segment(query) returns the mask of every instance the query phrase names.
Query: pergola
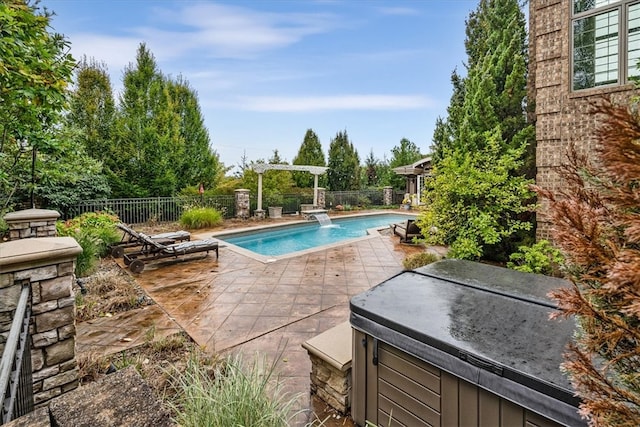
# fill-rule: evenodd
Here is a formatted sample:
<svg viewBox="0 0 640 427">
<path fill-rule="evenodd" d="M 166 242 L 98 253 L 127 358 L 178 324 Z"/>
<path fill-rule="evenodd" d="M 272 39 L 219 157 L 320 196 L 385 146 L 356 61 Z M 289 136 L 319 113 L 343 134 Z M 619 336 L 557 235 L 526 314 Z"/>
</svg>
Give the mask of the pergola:
<svg viewBox="0 0 640 427">
<path fill-rule="evenodd" d="M 314 176 L 314 198 L 313 203 L 316 207 L 318 203 L 318 176 L 327 172 L 328 167 L 305 165 L 268 164 L 259 163 L 252 166 L 252 168 L 258 175 L 258 189 L 257 210 L 262 210 L 262 176 L 265 171 L 270 170 L 277 170 L 300 171 L 311 172 Z"/>
<path fill-rule="evenodd" d="M 406 193 L 417 195 L 417 200 L 421 200 L 421 191 L 423 183 L 422 182 L 426 176 L 428 176 L 431 170 L 431 156 L 428 156 L 417 161 L 412 164 L 394 168 L 393 170 L 396 174 L 406 176 Z"/>
</svg>

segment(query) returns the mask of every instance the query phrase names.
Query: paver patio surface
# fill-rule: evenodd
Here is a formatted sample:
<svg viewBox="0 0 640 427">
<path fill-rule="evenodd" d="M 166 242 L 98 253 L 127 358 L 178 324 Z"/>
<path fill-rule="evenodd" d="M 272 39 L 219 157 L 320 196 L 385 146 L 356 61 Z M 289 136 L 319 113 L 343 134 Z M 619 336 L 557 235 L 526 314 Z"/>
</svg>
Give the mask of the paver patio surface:
<svg viewBox="0 0 640 427">
<path fill-rule="evenodd" d="M 135 276 L 137 282 L 166 314 L 168 320 L 161 320 L 161 331 L 170 328 L 173 322 L 188 333 L 198 345 L 213 353 L 242 352 L 245 357 L 259 353 L 271 360 L 278 357 L 278 371 L 288 391 L 303 394 L 302 404 L 304 408 L 310 408 L 309 389 L 311 365 L 307 352 L 300 346 L 303 342 L 348 319 L 350 298 L 402 271 L 402 260 L 410 253 L 424 249 L 397 244 L 397 236 L 371 236 L 355 242 L 265 264 L 225 247 L 221 248 L 218 261 L 213 253 L 202 259 L 163 265 L 148 264 L 142 273 Z M 308 420 L 308 415 L 300 415 L 295 424 L 304 425 Z M 90 336 L 85 329 L 84 336 Z"/>
</svg>

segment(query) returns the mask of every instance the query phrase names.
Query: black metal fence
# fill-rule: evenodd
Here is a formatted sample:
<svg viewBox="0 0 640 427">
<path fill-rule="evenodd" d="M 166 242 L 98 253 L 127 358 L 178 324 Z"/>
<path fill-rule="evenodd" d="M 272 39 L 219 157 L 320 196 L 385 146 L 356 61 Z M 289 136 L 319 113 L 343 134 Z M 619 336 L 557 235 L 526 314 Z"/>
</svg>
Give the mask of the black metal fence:
<svg viewBox="0 0 640 427">
<path fill-rule="evenodd" d="M 32 372 L 29 326 L 31 316 L 30 295 L 30 283 L 23 285 L 13 320 L 0 362 L 0 402 L 2 402 L 2 425 L 14 419 L 33 411 L 34 404 L 33 397 Z"/>
<path fill-rule="evenodd" d="M 335 191 L 327 192 L 325 198 L 326 207 L 334 207 L 337 205 L 341 205 L 344 207 L 356 207 L 381 206 L 384 204 L 383 197 L 383 190 L 372 189 L 374 190 L 342 191 Z"/>
<path fill-rule="evenodd" d="M 117 215 L 122 222 L 133 224 L 137 224 L 149 222 L 173 222 L 178 220 L 185 209 L 196 206 L 209 207 L 215 208 L 222 212 L 225 218 L 231 218 L 235 216 L 235 200 L 234 196 L 221 195 L 208 197 L 162 197 L 127 199 L 113 199 L 91 200 L 82 202 L 70 209 L 65 219 L 69 219 L 87 212 L 104 211 L 112 212 Z"/>
<path fill-rule="evenodd" d="M 150 222 L 171 222 L 178 221 L 184 210 L 194 206 L 212 207 L 221 211 L 226 219 L 235 217 L 235 197 L 230 195 L 203 197 L 163 197 L 128 199 L 113 199 L 91 200 L 82 202 L 73 207 L 65 214 L 64 219 L 69 219 L 87 212 L 104 211 L 112 212 L 118 216 L 122 222 L 130 224 L 138 224 Z M 343 191 L 326 191 L 325 196 L 325 204 L 327 208 L 333 208 L 338 205 L 345 207 L 367 207 L 384 205 L 383 189 L 373 189 L 371 190 Z M 273 198 L 265 197 L 263 201 L 263 209 L 272 206 L 281 206 L 285 215 L 301 211 L 301 204 L 313 204 L 313 195 L 297 194 L 286 194 Z M 400 204 L 404 193 L 394 191 L 392 204 Z M 252 213 L 257 207 L 257 198 L 255 194 L 250 194 L 250 204 Z"/>
</svg>

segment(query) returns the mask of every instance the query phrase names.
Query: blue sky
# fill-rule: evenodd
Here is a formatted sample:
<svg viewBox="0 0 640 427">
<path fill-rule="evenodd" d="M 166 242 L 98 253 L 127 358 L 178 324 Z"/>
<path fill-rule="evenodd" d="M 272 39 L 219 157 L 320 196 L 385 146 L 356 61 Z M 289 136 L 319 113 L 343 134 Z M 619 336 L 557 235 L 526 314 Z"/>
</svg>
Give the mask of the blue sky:
<svg viewBox="0 0 640 427">
<path fill-rule="evenodd" d="M 477 0 L 366 1 L 362 0 L 221 1 L 95 0 L 42 0 L 41 5 L 56 13 L 52 20 L 52 28 L 69 39 L 74 57 L 92 57 L 108 66 L 114 90 L 121 91 L 123 70 L 135 60 L 136 49 L 142 41 L 147 44 L 163 73 L 175 77 L 181 74 L 197 92 L 213 148 L 226 166 L 237 166 L 245 154 L 248 161 L 271 157 L 275 148 L 288 163 L 293 160 L 308 129 L 313 129 L 319 137 L 326 155 L 332 138 L 340 131 L 346 130 L 363 163 L 372 149 L 377 159 L 391 158 L 391 150 L 404 137 L 415 143 L 424 154 L 429 152 L 436 117 L 445 115 L 451 93 L 450 74 L 456 68 L 464 74 L 465 19 L 477 5 Z"/>
</svg>

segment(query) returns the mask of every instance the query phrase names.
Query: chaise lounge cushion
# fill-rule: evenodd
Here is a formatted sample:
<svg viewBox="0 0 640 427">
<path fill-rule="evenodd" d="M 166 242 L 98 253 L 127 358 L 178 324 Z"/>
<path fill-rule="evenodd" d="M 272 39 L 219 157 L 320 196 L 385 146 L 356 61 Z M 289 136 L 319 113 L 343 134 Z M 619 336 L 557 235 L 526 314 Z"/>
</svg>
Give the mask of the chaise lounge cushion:
<svg viewBox="0 0 640 427">
<path fill-rule="evenodd" d="M 392 224 L 391 227 L 395 235 L 399 235 L 401 243 L 407 243 L 412 242 L 414 238 L 422 239 L 424 237 L 421 230 L 416 223 L 414 219 L 409 219 L 403 223 Z"/>
</svg>

